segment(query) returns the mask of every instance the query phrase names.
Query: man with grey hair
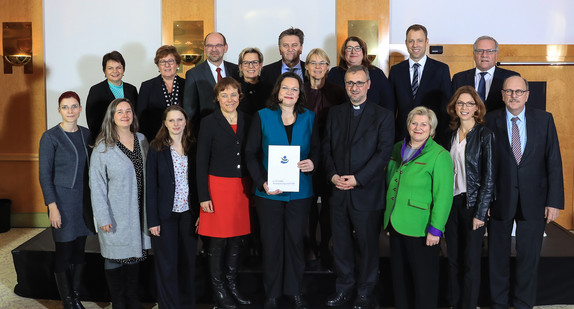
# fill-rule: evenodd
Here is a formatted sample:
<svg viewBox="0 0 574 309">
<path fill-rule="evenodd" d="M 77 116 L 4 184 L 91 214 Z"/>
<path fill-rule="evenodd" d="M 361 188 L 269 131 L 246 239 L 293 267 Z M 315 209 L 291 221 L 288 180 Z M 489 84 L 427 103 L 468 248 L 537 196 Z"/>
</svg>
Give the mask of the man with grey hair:
<svg viewBox="0 0 574 309">
<path fill-rule="evenodd" d="M 335 270 L 337 274 L 335 294 L 329 297 L 325 304 L 332 307 L 345 304 L 356 294 L 353 308 L 358 309 L 373 308 L 375 302 L 372 295 L 378 276 L 380 217 L 385 205 L 386 180 L 384 170 L 390 159 L 394 138 L 394 113 L 366 99 L 371 83 L 368 69 L 359 65 L 349 67 L 345 75 L 345 86 L 350 102 L 331 107 L 328 114 L 322 143 L 325 173 L 329 180 L 333 184 L 329 200 L 331 205 L 331 223 L 334 228 L 332 232 Z"/>
<path fill-rule="evenodd" d="M 467 85 L 474 86 L 485 105 L 488 112 L 505 106 L 502 100 L 501 91 L 504 80 L 509 77 L 515 75 L 520 75 L 519 73 L 496 66 L 499 47 L 498 42 L 493 38 L 489 36 L 482 36 L 477 38 L 473 45 L 473 52 L 476 68 L 460 72 L 454 75 L 452 81 L 452 90 L 453 94 L 459 87 Z"/>
<path fill-rule="evenodd" d="M 305 72 L 305 62 L 299 59 L 302 52 L 302 48 L 304 41 L 304 33 L 300 29 L 291 27 L 291 28 L 284 30 L 280 35 L 278 39 L 278 46 L 282 59 L 276 62 L 270 64 L 263 67 L 261 75 L 263 80 L 273 85 L 280 75 L 286 72 L 291 72 L 295 73 L 303 80 L 307 79 Z"/>
</svg>

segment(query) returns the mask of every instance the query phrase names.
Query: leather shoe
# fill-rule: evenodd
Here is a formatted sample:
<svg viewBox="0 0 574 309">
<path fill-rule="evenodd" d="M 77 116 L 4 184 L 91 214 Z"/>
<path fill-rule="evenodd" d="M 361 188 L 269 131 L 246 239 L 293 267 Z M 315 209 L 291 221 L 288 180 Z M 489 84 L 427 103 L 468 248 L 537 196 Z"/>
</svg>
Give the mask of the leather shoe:
<svg viewBox="0 0 574 309">
<path fill-rule="evenodd" d="M 360 295 L 358 295 L 353 304 L 353 309 L 368 309 L 372 308 L 372 304 L 368 296 Z"/>
<path fill-rule="evenodd" d="M 308 309 L 310 308 L 308 304 L 305 300 L 301 295 L 296 295 L 294 296 L 290 296 L 291 302 L 293 306 L 293 308 L 298 309 Z"/>
<path fill-rule="evenodd" d="M 338 292 L 332 295 L 326 300 L 325 305 L 331 307 L 341 306 L 341 305 L 345 304 L 350 301 L 350 297 L 346 294 L 342 292 Z"/>
<path fill-rule="evenodd" d="M 263 308 L 266 309 L 277 309 L 278 307 L 277 302 L 277 298 L 266 298 Z"/>
</svg>

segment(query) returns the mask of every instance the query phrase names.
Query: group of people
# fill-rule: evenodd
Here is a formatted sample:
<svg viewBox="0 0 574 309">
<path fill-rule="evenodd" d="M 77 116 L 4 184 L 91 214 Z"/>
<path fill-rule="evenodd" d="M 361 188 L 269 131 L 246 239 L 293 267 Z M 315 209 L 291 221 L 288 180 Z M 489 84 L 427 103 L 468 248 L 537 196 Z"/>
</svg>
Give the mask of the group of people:
<svg viewBox="0 0 574 309">
<path fill-rule="evenodd" d="M 209 258 L 210 277 L 216 307 L 228 309 L 253 303 L 239 288 L 237 277 L 246 236 L 257 232 L 261 243 L 265 308 L 278 308 L 278 299 L 286 294 L 295 309 L 311 308 L 302 293 L 307 248 L 317 249 L 322 259 L 332 259 L 336 274 L 335 291 L 324 303 L 332 308 L 352 302 L 355 309 L 374 308 L 379 267 L 379 237 L 382 226 L 389 234 L 395 308 L 437 308 L 440 240 L 445 237 L 449 264 L 449 302 L 453 308 L 476 308 L 480 283 L 480 259 L 485 231 L 489 226 L 489 273 L 493 308 L 531 308 L 535 304 L 537 268 L 545 223 L 555 220 L 564 204 L 562 167 L 556 130 L 552 116 L 547 112 L 524 107 L 529 95 L 528 82 L 516 73 L 495 66 L 499 45 L 493 37 L 479 37 L 472 46 L 476 68 L 455 74 L 451 82 L 448 65 L 427 57 L 428 35 L 426 27 L 416 24 L 407 29 L 405 42 L 410 58 L 392 67 L 388 78 L 367 60 L 367 44 L 359 37 L 349 36 L 339 50 L 338 65 L 329 70 L 331 58 L 320 48 L 311 49 L 305 62 L 300 60 L 304 38 L 302 30 L 290 27 L 279 35 L 278 45 L 282 60 L 263 66 L 263 54 L 256 48 L 246 48 L 239 54 L 238 65 L 222 60 L 228 48 L 224 35 L 213 31 L 204 40 L 206 61 L 187 71 L 184 79 L 176 75 L 182 58 L 173 46 L 160 46 L 154 60 L 161 75 L 142 83 L 140 89 L 122 81 L 126 61 L 116 50 L 103 56 L 102 67 L 107 79 L 91 88 L 85 105 L 89 130 L 76 124 L 82 109 L 79 96 L 71 90 L 62 94 L 57 105 L 63 121 L 43 134 L 40 144 L 40 180 L 56 244 L 55 275 L 64 308 L 82 308 L 78 288 L 85 262 L 84 248 L 87 236 L 97 231 L 113 308 L 141 308 L 138 298 L 138 264 L 154 249 L 159 308 L 194 308 L 194 276 L 198 234 L 202 236 Z M 272 189 L 268 183 L 269 147 L 275 145 L 300 146 L 299 188 L 295 193 Z M 516 224 L 517 269 L 514 290 L 510 292 L 510 238 L 514 220 Z M 320 242 L 316 236 L 318 224 L 321 232 Z"/>
</svg>

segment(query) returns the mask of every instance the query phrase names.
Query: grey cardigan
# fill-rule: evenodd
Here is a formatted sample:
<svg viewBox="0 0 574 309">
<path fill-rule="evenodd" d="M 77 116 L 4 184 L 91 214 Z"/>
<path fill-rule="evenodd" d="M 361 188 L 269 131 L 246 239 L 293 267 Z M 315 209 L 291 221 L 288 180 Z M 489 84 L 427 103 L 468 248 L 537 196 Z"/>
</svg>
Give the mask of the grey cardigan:
<svg viewBox="0 0 574 309">
<path fill-rule="evenodd" d="M 57 196 L 55 186 L 59 186 L 72 189 L 75 185 L 78 166 L 79 162 L 77 150 L 71 140 L 60 126 L 56 125 L 43 133 L 40 141 L 39 154 L 39 179 L 44 198 L 45 206 L 57 201 Z M 89 165 L 89 158 L 87 148 L 87 143 L 90 133 L 88 129 L 84 127 L 78 126 L 78 128 L 81 132 L 82 139 L 88 160 Z"/>
<path fill-rule="evenodd" d="M 115 259 L 122 259 L 142 256 L 142 249 L 149 249 L 151 245 L 149 233 L 146 225 L 145 210 L 145 196 L 142 212 L 144 218 L 140 218 L 138 207 L 137 178 L 131 161 L 117 146 L 106 147 L 104 143 L 98 143 L 92 153 L 89 173 L 92 204 L 97 228 L 111 224 L 112 228 L 109 233 L 99 230 L 98 236 L 101 249 L 101 253 L 104 258 Z M 148 142 L 142 134 L 136 133 L 141 149 L 144 168 L 148 147 Z"/>
</svg>

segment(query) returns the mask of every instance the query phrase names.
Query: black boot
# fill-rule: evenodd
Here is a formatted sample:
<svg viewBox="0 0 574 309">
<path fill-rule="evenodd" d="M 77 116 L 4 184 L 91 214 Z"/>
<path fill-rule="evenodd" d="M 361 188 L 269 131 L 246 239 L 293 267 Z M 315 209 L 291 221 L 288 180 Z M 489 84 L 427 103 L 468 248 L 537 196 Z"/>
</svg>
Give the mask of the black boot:
<svg viewBox="0 0 574 309">
<path fill-rule="evenodd" d="M 126 295 L 127 308 L 132 309 L 143 309 L 143 308 L 139 300 L 139 263 L 132 264 L 126 264 L 121 268 L 124 268 L 124 276 L 126 290 L 125 297 Z"/>
<path fill-rule="evenodd" d="M 237 237 L 228 239 L 227 254 L 227 271 L 226 276 L 229 290 L 231 294 L 237 303 L 243 305 L 249 305 L 252 303 L 250 299 L 241 294 L 238 289 L 237 284 L 238 270 L 240 262 L 240 255 L 242 247 L 243 242 L 241 238 Z"/>
<path fill-rule="evenodd" d="M 209 259 L 211 278 L 214 300 L 218 309 L 235 309 L 236 305 L 232 297 L 228 293 L 225 286 L 225 279 L 223 271 L 223 263 L 226 240 L 217 238 L 210 239 L 209 255 Z"/>
<path fill-rule="evenodd" d="M 70 264 L 70 269 L 72 280 L 72 295 L 71 293 L 72 298 L 73 308 L 76 309 L 85 309 L 85 307 L 81 304 L 80 299 L 80 295 L 79 291 L 80 287 L 85 266 L 85 264 Z"/>
<path fill-rule="evenodd" d="M 54 273 L 58 289 L 63 305 L 63 309 L 74 309 L 72 302 L 71 288 L 71 281 L 68 272 Z"/>
<path fill-rule="evenodd" d="M 123 277 L 123 267 L 112 269 L 105 269 L 106 279 L 111 298 L 112 306 L 113 309 L 127 309 L 126 301 L 125 296 L 125 289 Z"/>
</svg>

